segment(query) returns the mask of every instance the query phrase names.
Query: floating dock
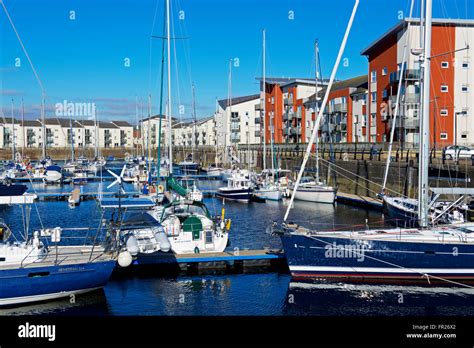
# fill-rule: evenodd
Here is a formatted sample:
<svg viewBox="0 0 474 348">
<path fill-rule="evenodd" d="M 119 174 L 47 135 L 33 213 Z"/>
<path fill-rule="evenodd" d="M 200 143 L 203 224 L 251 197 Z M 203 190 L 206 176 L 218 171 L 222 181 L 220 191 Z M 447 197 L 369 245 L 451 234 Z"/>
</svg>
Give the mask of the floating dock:
<svg viewBox="0 0 474 348">
<path fill-rule="evenodd" d="M 375 198 L 365 196 L 346 193 L 342 192 L 337 192 L 337 202 L 345 204 L 374 210 L 381 211 L 383 210 L 383 204 L 382 200 Z"/>
<path fill-rule="evenodd" d="M 228 251 L 211 253 L 187 254 L 176 255 L 172 253 L 157 252 L 149 255 L 143 254 L 133 261 L 132 266 L 125 268 L 121 268 L 117 266 L 114 272 L 118 275 L 133 273 L 143 271 L 164 274 L 186 274 L 188 275 L 220 272 L 221 273 L 249 273 L 274 271 L 287 272 L 288 270 L 284 253 L 282 250 L 267 249 L 251 250 L 241 250 L 237 249 Z"/>
</svg>

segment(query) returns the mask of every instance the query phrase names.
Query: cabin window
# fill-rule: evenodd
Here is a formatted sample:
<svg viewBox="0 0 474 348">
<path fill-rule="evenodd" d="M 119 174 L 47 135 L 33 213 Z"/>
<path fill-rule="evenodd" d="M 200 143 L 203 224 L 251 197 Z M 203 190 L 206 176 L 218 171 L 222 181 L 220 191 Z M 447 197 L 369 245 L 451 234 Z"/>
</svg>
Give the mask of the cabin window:
<svg viewBox="0 0 474 348">
<path fill-rule="evenodd" d="M 206 231 L 206 235 L 205 242 L 207 244 L 212 244 L 213 242 L 213 232 L 211 231 Z"/>
</svg>

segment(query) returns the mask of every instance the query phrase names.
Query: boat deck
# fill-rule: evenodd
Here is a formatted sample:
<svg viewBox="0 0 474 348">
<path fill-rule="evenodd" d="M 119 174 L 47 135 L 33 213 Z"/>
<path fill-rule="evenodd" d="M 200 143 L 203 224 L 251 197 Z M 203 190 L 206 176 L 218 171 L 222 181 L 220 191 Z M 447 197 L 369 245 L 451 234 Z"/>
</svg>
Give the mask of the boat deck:
<svg viewBox="0 0 474 348">
<path fill-rule="evenodd" d="M 48 254 L 43 260 L 36 262 L 24 262 L 21 266 L 24 268 L 33 268 L 58 265 L 64 266 L 65 265 L 75 265 L 79 263 L 95 262 L 100 261 L 107 261 L 111 260 L 112 256 L 110 253 L 104 253 L 104 249 L 98 245 L 92 250 L 91 246 L 57 246 L 57 250 L 55 246 L 50 246 Z M 5 265 L 0 265 L 0 270 L 7 269 L 18 268 L 19 264 L 9 264 Z"/>
</svg>

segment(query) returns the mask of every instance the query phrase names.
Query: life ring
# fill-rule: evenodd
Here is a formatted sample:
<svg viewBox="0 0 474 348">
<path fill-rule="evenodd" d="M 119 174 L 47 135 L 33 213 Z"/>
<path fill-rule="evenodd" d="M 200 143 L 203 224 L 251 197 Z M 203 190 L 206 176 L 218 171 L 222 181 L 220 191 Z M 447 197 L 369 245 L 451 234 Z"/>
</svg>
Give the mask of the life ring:
<svg viewBox="0 0 474 348">
<path fill-rule="evenodd" d="M 159 193 L 163 193 L 164 191 L 164 186 L 162 185 L 158 185 L 158 191 Z"/>
</svg>

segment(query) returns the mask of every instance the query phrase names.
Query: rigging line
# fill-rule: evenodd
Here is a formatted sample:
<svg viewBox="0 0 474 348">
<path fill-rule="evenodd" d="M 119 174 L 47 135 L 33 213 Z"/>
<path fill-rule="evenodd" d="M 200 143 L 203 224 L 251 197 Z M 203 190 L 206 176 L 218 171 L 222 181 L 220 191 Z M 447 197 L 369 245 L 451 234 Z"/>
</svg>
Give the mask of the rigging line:
<svg viewBox="0 0 474 348">
<path fill-rule="evenodd" d="M 181 105 L 181 96 L 179 80 L 178 58 L 177 56 L 176 41 L 173 41 L 174 65 L 175 70 L 176 88 L 175 88 L 177 96 L 178 106 L 178 110 L 180 122 L 182 122 L 182 115 L 179 109 L 180 109 Z M 175 24 L 173 16 L 172 15 L 170 19 L 171 25 L 171 29 L 173 38 L 175 35 Z M 169 109 L 172 116 L 172 105 L 171 106 L 170 104 Z M 171 3 L 171 13 L 173 13 L 173 3 Z M 172 144 L 169 145 L 172 146 Z"/>
<path fill-rule="evenodd" d="M 351 174 L 356 176 L 358 178 L 372 184 L 377 186 L 382 187 L 382 185 L 378 183 L 363 177 L 357 174 L 353 173 L 353 172 L 342 167 L 336 164 L 321 157 L 320 160 L 323 163 L 328 163 L 324 165 L 328 166 L 335 167 Z M 393 190 L 387 188 L 386 190 L 388 191 L 396 194 L 399 195 L 399 193 Z M 311 155 L 312 158 L 315 155 Z M 338 174 L 342 175 L 342 174 L 338 172 Z M 400 195 L 403 197 L 406 197 L 402 195 Z"/>
<path fill-rule="evenodd" d="M 149 50 L 149 77 L 148 90 L 151 91 L 152 85 L 152 63 L 153 43 L 153 34 L 155 26 L 157 15 L 158 8 L 158 4 L 161 0 L 156 0 L 156 4 L 152 24 L 150 35 Z"/>
<path fill-rule="evenodd" d="M 361 253 L 356 250 L 352 250 L 355 248 L 350 248 L 343 245 L 344 250 L 350 250 L 355 253 L 360 254 L 357 256 L 362 256 L 373 260 L 382 263 L 401 269 L 407 270 L 416 273 L 420 274 L 422 277 L 426 277 L 429 283 L 429 277 L 450 283 L 468 288 L 474 289 L 474 286 L 472 286 L 454 281 L 425 273 L 420 272 L 416 270 L 398 265 L 378 258 L 367 255 L 365 253 Z M 318 241 L 328 245 L 332 244 L 320 239 L 313 236 L 307 236 L 307 237 Z"/>
<path fill-rule="evenodd" d="M 40 86 L 43 97 L 45 94 L 45 90 L 42 82 L 36 70 L 35 66 L 34 66 L 26 49 L 15 26 L 4 3 L 3 0 L 0 0 L 0 4 L 1 4 L 8 19 L 14 31 L 22 49 L 32 69 L 36 79 Z"/>
</svg>

